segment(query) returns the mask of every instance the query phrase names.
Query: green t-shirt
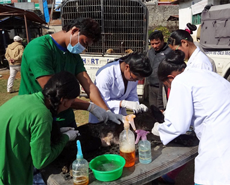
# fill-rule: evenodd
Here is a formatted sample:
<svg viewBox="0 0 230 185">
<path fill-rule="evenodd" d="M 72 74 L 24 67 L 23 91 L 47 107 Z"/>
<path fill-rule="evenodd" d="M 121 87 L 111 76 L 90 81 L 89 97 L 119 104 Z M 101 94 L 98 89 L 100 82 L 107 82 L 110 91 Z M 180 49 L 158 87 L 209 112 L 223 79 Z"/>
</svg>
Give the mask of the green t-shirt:
<svg viewBox="0 0 230 185">
<path fill-rule="evenodd" d="M 21 70 L 21 82 L 19 91 L 19 95 L 27 94 L 31 94 L 42 90 L 39 84 L 36 79 L 41 76 L 52 75 L 57 73 L 61 71 L 67 71 L 75 75 L 75 76 L 80 73 L 86 70 L 83 62 L 79 54 L 73 54 L 67 51 L 65 52 L 58 48 L 52 39 L 50 35 L 44 35 L 46 36 L 39 37 L 33 40 L 27 45 L 25 49 L 22 57 Z M 71 109 L 61 113 L 59 116 L 60 126 L 64 126 L 74 121 L 74 113 Z"/>
<path fill-rule="evenodd" d="M 1 158 L 0 163 L 0 185 L 13 184 L 21 185 L 28 184 L 32 184 L 33 180 L 33 166 L 39 169 L 44 167 L 53 161 L 61 152 L 68 141 L 69 140 L 67 135 L 63 135 L 60 142 L 56 145 L 51 145 L 50 139 L 53 119 L 50 111 L 44 104 L 44 98 L 41 92 L 40 92 L 29 95 L 23 95 L 15 96 L 0 107 L 0 154 Z"/>
</svg>

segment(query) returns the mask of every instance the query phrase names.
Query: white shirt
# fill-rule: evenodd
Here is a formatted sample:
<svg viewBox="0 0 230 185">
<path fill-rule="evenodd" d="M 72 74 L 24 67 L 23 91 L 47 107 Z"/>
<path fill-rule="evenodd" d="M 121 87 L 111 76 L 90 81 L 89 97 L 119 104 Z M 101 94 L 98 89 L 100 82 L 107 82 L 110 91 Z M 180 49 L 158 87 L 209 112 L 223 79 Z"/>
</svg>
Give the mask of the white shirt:
<svg viewBox="0 0 230 185">
<path fill-rule="evenodd" d="M 190 125 L 194 126 L 195 133 L 200 141 L 198 152 L 199 153 L 195 160 L 195 183 L 205 185 L 230 185 L 230 97 L 230 83 L 219 75 L 210 71 L 192 68 L 186 68 L 184 72 L 177 76 L 175 78 L 172 83 L 169 100 L 167 106 L 167 110 L 165 116 L 165 122 L 159 125 L 159 132 L 162 143 L 165 145 L 178 136 L 185 133 L 189 129 Z"/>
<path fill-rule="evenodd" d="M 212 66 L 212 70 L 213 72 L 217 72 L 216 66 L 214 60 L 205 54 L 205 53 L 199 42 L 194 42 L 194 44 L 195 44 L 197 48 L 199 48 L 202 53 L 206 56 L 207 56 Z"/>
<path fill-rule="evenodd" d="M 121 72 L 120 65 L 119 61 L 115 61 L 110 63 L 109 63 L 102 67 L 98 70 L 96 75 L 95 84 L 98 88 L 100 92 L 101 96 L 107 105 L 113 113 L 118 114 L 127 115 L 126 113 L 126 109 L 120 107 L 120 101 L 123 100 L 135 101 L 139 102 L 138 96 L 137 93 L 137 81 L 128 81 L 127 86 L 126 93 L 125 91 L 125 87 Z M 89 116 L 89 123 L 97 123 L 98 121 L 96 117 L 90 113 Z"/>
<path fill-rule="evenodd" d="M 207 55 L 202 52 L 199 48 L 198 46 L 195 51 L 192 54 L 189 59 L 187 63 L 187 68 L 193 68 L 204 69 L 208 70 L 213 71 L 212 65 Z"/>
</svg>

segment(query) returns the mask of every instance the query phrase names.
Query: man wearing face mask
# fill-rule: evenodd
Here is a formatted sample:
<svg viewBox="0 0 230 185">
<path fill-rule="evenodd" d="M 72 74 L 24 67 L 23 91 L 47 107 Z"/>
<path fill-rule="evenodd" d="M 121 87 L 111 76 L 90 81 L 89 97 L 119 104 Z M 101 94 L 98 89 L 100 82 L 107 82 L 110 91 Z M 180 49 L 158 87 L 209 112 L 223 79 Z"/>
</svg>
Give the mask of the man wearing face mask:
<svg viewBox="0 0 230 185">
<path fill-rule="evenodd" d="M 84 89 L 93 103 L 91 103 L 76 98 L 70 109 L 60 114 L 56 119 L 61 127 L 66 126 L 73 126 L 76 128 L 75 118 L 72 109 L 76 109 L 87 110 L 97 117 L 101 121 L 107 122 L 108 119 L 119 124 L 122 119 L 122 115 L 112 113 L 102 99 L 98 90 L 91 80 L 87 73 L 80 55 L 78 55 L 86 49 L 89 46 L 96 42 L 100 39 L 101 35 L 100 25 L 95 20 L 86 18 L 78 18 L 70 22 L 63 26 L 62 31 L 49 35 L 45 35 L 37 38 L 30 42 L 26 47 L 22 58 L 21 73 L 21 81 L 19 95 L 24 94 L 31 94 L 42 90 L 47 82 L 51 77 L 53 75 L 61 71 L 67 71 L 75 75 L 77 79 Z"/>
</svg>

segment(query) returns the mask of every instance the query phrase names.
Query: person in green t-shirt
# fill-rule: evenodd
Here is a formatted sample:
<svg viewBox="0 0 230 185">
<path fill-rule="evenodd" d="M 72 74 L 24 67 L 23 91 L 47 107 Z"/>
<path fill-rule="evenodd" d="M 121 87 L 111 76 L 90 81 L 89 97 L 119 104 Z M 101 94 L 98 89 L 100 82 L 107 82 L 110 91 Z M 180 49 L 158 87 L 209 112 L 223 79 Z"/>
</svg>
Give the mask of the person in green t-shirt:
<svg viewBox="0 0 230 185">
<path fill-rule="evenodd" d="M 61 152 L 68 141 L 72 141 L 76 139 L 78 131 L 70 127 L 65 127 L 58 129 L 56 121 L 53 118 L 60 112 L 64 111 L 70 107 L 72 103 L 79 94 L 80 90 L 79 84 L 74 75 L 68 72 L 61 72 L 52 76 L 44 87 L 43 91 L 32 94 L 15 96 L 0 107 L 0 149 L 1 147 L 0 154 L 1 158 L 0 163 L 0 185 L 13 184 L 33 184 L 33 167 L 40 169 L 43 168 L 53 161 Z"/>
<path fill-rule="evenodd" d="M 20 95 L 25 94 L 29 94 L 41 91 L 46 83 L 51 77 L 53 75 L 61 71 L 67 71 L 75 75 L 77 79 L 84 89 L 93 103 L 91 103 L 76 98 L 71 106 L 71 110 L 68 110 L 59 115 L 57 119 L 60 126 L 76 126 L 74 115 L 72 109 L 78 109 L 87 110 L 97 117 L 99 121 L 104 121 L 105 123 L 108 119 L 119 124 L 123 117 L 119 114 L 115 114 L 111 112 L 106 104 L 103 100 L 98 89 L 91 80 L 87 73 L 82 60 L 79 54 L 86 48 L 99 40 L 101 35 L 100 25 L 95 20 L 87 18 L 78 18 L 70 22 L 63 26 L 62 31 L 49 35 L 39 37 L 31 41 L 26 47 L 23 54 L 21 68 L 21 82 L 19 92 Z"/>
</svg>

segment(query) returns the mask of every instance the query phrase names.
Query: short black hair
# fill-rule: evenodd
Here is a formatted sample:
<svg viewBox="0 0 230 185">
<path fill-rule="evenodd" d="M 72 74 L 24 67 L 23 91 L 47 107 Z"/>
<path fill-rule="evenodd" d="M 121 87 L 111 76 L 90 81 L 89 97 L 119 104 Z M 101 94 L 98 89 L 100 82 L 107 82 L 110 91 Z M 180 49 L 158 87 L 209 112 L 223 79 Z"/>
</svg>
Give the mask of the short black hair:
<svg viewBox="0 0 230 185">
<path fill-rule="evenodd" d="M 62 30 L 66 32 L 68 32 L 71 28 L 75 27 L 79 28 L 80 32 L 80 35 L 85 35 L 87 37 L 92 39 L 94 43 L 101 39 L 101 29 L 99 23 L 93 19 L 89 18 L 78 18 L 69 22 L 62 27 Z"/>
<path fill-rule="evenodd" d="M 156 30 L 150 34 L 149 37 L 150 42 L 151 40 L 155 40 L 160 39 L 162 42 L 164 39 L 162 32 L 158 30 Z"/>
<path fill-rule="evenodd" d="M 162 82 L 166 81 L 168 77 L 167 76 L 171 74 L 174 71 L 182 71 L 185 67 L 186 69 L 186 62 L 185 64 L 184 59 L 185 55 L 183 51 L 179 50 L 175 50 L 175 51 L 170 52 L 163 61 L 159 64 L 158 69 L 158 77 L 161 82 Z"/>
<path fill-rule="evenodd" d="M 132 72 L 134 75 L 142 77 L 146 77 L 150 76 L 152 72 L 152 68 L 149 60 L 146 54 L 135 52 L 120 58 L 120 60 L 126 62 L 124 63 L 129 64 L 130 72 Z"/>
</svg>

